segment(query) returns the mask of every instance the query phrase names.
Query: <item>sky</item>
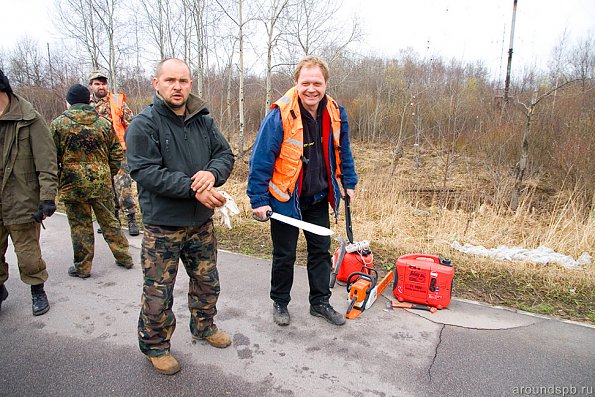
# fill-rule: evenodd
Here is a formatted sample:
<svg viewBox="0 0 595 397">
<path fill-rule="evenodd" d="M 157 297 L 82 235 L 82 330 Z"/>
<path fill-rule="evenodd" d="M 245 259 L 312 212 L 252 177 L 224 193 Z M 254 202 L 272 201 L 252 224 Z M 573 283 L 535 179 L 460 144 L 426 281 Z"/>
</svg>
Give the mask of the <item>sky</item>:
<svg viewBox="0 0 595 397">
<path fill-rule="evenodd" d="M 505 73 L 510 40 L 514 0 L 345 0 L 345 2 L 361 20 L 363 28 L 367 32 L 366 45 L 370 53 L 389 57 L 397 55 L 403 48 L 412 47 L 420 56 L 430 58 L 437 55 L 448 59 L 452 58 L 469 62 L 481 60 L 493 74 Z M 568 36 L 568 42 L 572 43 L 591 34 L 591 39 L 595 41 L 595 0 L 517 0 L 512 62 L 513 72 L 522 68 L 543 67 L 551 57 L 552 50 L 560 41 L 565 31 Z"/>
<path fill-rule="evenodd" d="M 412 48 L 422 57 L 430 58 L 437 56 L 447 59 L 453 58 L 466 62 L 482 61 L 494 78 L 498 78 L 505 73 L 509 46 L 512 18 L 513 0 L 343 0 L 344 17 L 358 16 L 365 37 L 357 49 L 367 55 L 396 57 L 402 49 Z M 595 0 L 518 0 L 515 28 L 512 67 L 514 72 L 529 68 L 543 68 L 551 57 L 552 49 L 559 43 L 565 32 L 568 37 L 568 43 L 572 44 L 591 35 L 591 39 L 595 40 Z M 10 17 L 2 19 L 0 26 L 0 48 L 11 48 L 18 39 L 26 35 L 35 39 L 42 45 L 59 41 L 53 30 L 49 10 L 53 6 L 54 0 L 2 0 L 2 13 Z"/>
</svg>

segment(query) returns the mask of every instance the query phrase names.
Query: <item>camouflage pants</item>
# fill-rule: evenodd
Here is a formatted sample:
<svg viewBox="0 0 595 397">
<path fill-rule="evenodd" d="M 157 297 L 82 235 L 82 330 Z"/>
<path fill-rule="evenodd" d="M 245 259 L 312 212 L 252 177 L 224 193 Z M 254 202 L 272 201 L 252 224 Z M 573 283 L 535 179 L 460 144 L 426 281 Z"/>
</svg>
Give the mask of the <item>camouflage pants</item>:
<svg viewBox="0 0 595 397">
<path fill-rule="evenodd" d="M 137 207 L 135 199 L 135 194 L 133 193 L 132 186 L 133 181 L 129 173 L 129 171 L 126 158 L 125 155 L 117 174 L 113 177 L 115 196 L 115 204 L 117 209 L 122 209 L 126 215 L 135 214 L 137 211 Z"/>
<path fill-rule="evenodd" d="M 8 264 L 5 259 L 5 255 L 8 247 L 8 236 L 12 240 L 17 258 L 20 277 L 23 282 L 30 285 L 35 285 L 43 283 L 48 280 L 48 274 L 46 268 L 46 264 L 42 258 L 39 240 L 41 227 L 39 223 L 34 222 L 12 225 L 5 225 L 0 218 L 0 285 L 4 284 L 8 278 Z M 0 214 L 2 209 L 0 204 Z"/>
<path fill-rule="evenodd" d="M 133 262 L 128 250 L 129 246 L 128 242 L 122 231 L 119 223 L 114 216 L 114 210 L 113 203 L 110 199 L 104 200 L 96 199 L 92 199 L 84 202 L 66 202 L 64 203 L 67 216 L 70 227 L 74 256 L 74 267 L 81 273 L 90 273 L 91 271 L 94 254 L 94 233 L 92 219 L 92 211 L 95 213 L 96 219 L 103 232 L 103 236 L 117 262 L 125 266 Z"/>
<path fill-rule="evenodd" d="M 178 265 L 180 258 L 189 277 L 188 305 L 190 312 L 190 330 L 193 336 L 203 338 L 212 334 L 216 328 L 213 323 L 213 319 L 217 312 L 216 305 L 220 290 L 218 271 L 216 266 L 217 256 L 217 244 L 212 219 L 203 225 L 195 227 L 170 227 L 146 225 L 142 243 L 141 260 L 144 276 L 142 304 L 138 325 L 139 348 L 147 356 L 159 356 L 167 353 L 170 349 L 170 341 L 176 326 L 176 320 L 172 310 L 174 286 L 178 269 Z"/>
</svg>

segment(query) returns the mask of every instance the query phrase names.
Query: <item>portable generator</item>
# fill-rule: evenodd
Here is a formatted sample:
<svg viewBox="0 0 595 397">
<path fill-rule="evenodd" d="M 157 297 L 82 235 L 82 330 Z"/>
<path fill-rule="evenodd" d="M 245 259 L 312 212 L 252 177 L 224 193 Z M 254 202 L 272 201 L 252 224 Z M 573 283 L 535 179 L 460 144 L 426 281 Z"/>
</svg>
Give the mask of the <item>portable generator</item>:
<svg viewBox="0 0 595 397">
<path fill-rule="evenodd" d="M 373 254 L 369 247 L 369 241 L 363 239 L 363 241 L 341 245 L 335 252 L 333 258 L 333 270 L 338 268 L 337 272 L 336 279 L 342 282 L 347 282 L 349 275 L 355 272 L 362 272 L 370 274 L 369 268 L 373 268 Z"/>
<path fill-rule="evenodd" d="M 393 294 L 400 301 L 404 301 L 423 304 L 441 309 L 445 308 L 450 304 L 454 273 L 454 267 L 449 258 L 442 258 L 433 255 L 419 254 L 408 254 L 402 256 L 397 259 L 394 271 Z"/>
</svg>

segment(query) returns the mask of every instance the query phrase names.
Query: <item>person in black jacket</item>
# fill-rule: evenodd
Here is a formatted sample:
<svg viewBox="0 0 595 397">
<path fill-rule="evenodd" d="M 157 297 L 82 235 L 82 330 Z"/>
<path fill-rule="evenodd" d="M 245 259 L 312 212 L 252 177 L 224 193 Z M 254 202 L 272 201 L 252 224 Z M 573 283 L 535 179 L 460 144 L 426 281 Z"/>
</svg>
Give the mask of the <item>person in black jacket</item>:
<svg viewBox="0 0 595 397">
<path fill-rule="evenodd" d="M 137 183 L 143 222 L 145 226 L 141 254 L 144 279 L 141 310 L 138 324 L 139 346 L 157 371 L 169 375 L 180 371 L 180 365 L 170 352 L 170 342 L 176 323 L 172 309 L 174 285 L 180 258 L 190 278 L 188 299 L 191 316 L 190 327 L 193 339 L 201 339 L 216 347 L 223 348 L 231 344 L 231 338 L 216 326 L 213 321 L 220 288 L 217 266 L 217 242 L 212 221 L 213 209 L 225 205 L 225 198 L 214 188 L 221 186 L 228 178 L 233 168 L 234 156 L 228 143 L 216 127 L 204 100 L 191 93 L 192 81 L 188 65 L 179 59 L 169 58 L 160 62 L 153 78 L 153 86 L 156 91 L 152 105 L 143 110 L 130 124 L 126 132 L 127 158 L 131 176 Z"/>
</svg>

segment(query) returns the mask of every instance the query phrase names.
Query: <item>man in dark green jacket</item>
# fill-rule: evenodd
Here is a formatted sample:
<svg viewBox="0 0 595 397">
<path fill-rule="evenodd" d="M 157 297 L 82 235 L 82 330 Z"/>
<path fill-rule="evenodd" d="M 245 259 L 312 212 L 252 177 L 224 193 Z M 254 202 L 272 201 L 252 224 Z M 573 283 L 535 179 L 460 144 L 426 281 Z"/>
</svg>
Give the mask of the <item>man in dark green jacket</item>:
<svg viewBox="0 0 595 397">
<path fill-rule="evenodd" d="M 230 175 L 234 162 L 234 157 L 229 145 L 208 114 L 205 101 L 191 93 L 192 81 L 189 67 L 180 59 L 166 59 L 158 65 L 153 83 L 156 93 L 152 106 L 145 109 L 131 122 L 126 133 L 127 158 L 131 176 L 137 183 L 144 228 L 141 256 L 144 278 L 142 306 L 138 324 L 139 346 L 158 372 L 170 375 L 180 371 L 179 363 L 170 353 L 170 342 L 176 322 L 172 309 L 174 285 L 180 258 L 190 278 L 188 300 L 191 317 L 190 330 L 194 339 L 201 339 L 216 347 L 223 348 L 231 344 L 231 338 L 215 325 L 216 305 L 220 290 L 219 278 L 216 265 L 217 245 L 212 219 L 213 209 L 225 204 L 225 198 L 214 188 L 222 185 Z"/>
<path fill-rule="evenodd" d="M 43 286 L 48 277 L 45 263 L 41 255 L 39 240 L 42 220 L 52 215 L 56 209 L 55 200 L 57 189 L 57 175 L 56 150 L 47 126 L 41 117 L 25 99 L 13 93 L 7 78 L 0 69 L 0 151 L 1 155 L 0 172 L 1 189 L 0 194 L 0 308 L 8 293 L 4 284 L 8 278 L 8 265 L 5 260 L 5 255 L 8 245 L 8 236 L 12 240 L 17 258 L 21 280 L 31 286 L 33 315 L 41 315 L 49 311 L 49 303 Z"/>
<path fill-rule="evenodd" d="M 50 125 L 57 151 L 57 158 L 60 172 L 59 179 L 60 199 L 64 204 L 70 226 L 74 257 L 74 263 L 68 270 L 68 274 L 73 277 L 86 278 L 90 276 L 94 254 L 94 237 L 92 215 L 93 211 L 103 232 L 103 236 L 114 256 L 117 265 L 129 269 L 134 265 L 128 250 L 129 245 L 114 214 L 114 203 L 111 186 L 113 176 L 118 172 L 123 156 L 122 148 L 108 120 L 98 115 L 94 107 L 89 105 L 90 91 L 84 86 L 76 84 L 69 88 L 66 98 L 68 109 L 55 119 Z"/>
</svg>

